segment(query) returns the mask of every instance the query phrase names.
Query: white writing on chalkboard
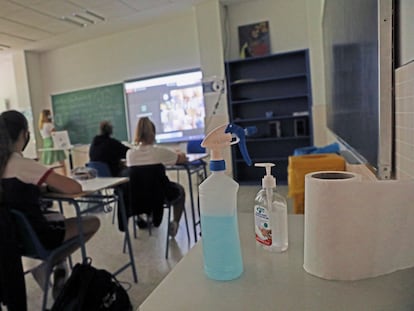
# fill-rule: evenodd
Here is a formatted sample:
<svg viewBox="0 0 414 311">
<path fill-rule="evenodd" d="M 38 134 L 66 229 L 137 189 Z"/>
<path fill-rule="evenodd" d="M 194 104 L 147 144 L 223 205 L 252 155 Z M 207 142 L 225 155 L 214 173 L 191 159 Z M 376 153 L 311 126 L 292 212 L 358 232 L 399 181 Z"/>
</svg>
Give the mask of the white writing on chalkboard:
<svg viewBox="0 0 414 311">
<path fill-rule="evenodd" d="M 52 96 L 52 105 L 55 125 L 57 130 L 67 130 L 69 134 L 72 144 L 89 144 L 92 140 L 94 136 L 98 134 L 100 121 L 109 120 L 114 126 L 114 136 L 120 140 L 128 140 L 124 100 L 124 93 L 123 84 L 118 84 L 114 85 L 106 86 L 96 88 L 76 91 Z"/>
</svg>

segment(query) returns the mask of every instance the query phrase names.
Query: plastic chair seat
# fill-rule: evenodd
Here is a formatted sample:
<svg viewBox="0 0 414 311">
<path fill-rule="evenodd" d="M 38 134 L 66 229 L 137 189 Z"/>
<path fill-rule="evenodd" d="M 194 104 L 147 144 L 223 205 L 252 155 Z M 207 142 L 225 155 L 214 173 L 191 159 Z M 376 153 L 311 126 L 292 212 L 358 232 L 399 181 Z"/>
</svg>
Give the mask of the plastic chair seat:
<svg viewBox="0 0 414 311">
<path fill-rule="evenodd" d="M 99 161 L 90 161 L 85 164 L 86 167 L 92 168 L 96 170 L 97 172 L 97 177 L 112 177 L 112 175 L 109 167 L 107 163 Z M 112 224 L 114 224 L 115 220 L 116 210 L 116 202 L 113 209 Z M 109 205 L 108 207 L 108 211 L 104 206 L 104 211 L 109 213 L 112 209 Z M 106 194 L 108 195 L 107 190 L 105 190 Z"/>
<path fill-rule="evenodd" d="M 95 169 L 97 172 L 97 176 L 100 177 L 112 177 L 109 166 L 106 163 L 98 161 L 91 161 L 87 163 L 86 162 L 85 166 L 88 167 Z"/>
<path fill-rule="evenodd" d="M 163 210 L 167 207 L 168 211 L 167 239 L 166 243 L 165 258 L 168 258 L 169 244 L 169 237 L 171 210 L 171 205 L 166 199 L 167 188 L 170 182 L 166 174 L 164 164 L 153 164 L 151 165 L 133 166 L 129 167 L 129 207 L 132 215 L 147 214 L 149 232 L 151 235 L 152 220 L 156 223 L 161 223 Z M 190 241 L 188 222 L 186 210 L 185 207 L 183 211 L 187 232 L 187 236 Z M 136 237 L 136 231 L 135 216 L 134 219 L 134 237 Z M 155 214 L 157 219 L 153 219 Z M 157 213 L 153 213 L 155 209 Z"/>
<path fill-rule="evenodd" d="M 59 246 L 53 249 L 47 249 L 43 246 L 34 230 L 24 214 L 17 210 L 11 209 L 11 212 L 16 221 L 18 236 L 19 234 L 21 246 L 19 245 L 22 251 L 22 256 L 38 259 L 44 261 L 46 265 L 46 281 L 43 297 L 42 310 L 46 310 L 47 301 L 49 286 L 49 281 L 54 265 L 61 261 L 64 254 L 67 254 L 71 253 L 80 247 L 80 240 L 76 237 L 64 242 Z M 23 272 L 26 274 L 32 271 L 30 270 Z"/>
</svg>

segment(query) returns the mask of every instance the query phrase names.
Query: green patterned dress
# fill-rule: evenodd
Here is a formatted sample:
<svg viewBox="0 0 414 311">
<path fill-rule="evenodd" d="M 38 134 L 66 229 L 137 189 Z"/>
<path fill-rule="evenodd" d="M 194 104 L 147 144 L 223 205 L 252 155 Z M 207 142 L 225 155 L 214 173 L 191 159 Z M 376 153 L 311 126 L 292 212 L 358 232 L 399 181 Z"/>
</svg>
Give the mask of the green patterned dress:
<svg viewBox="0 0 414 311">
<path fill-rule="evenodd" d="M 46 165 L 50 165 L 57 162 L 60 162 L 66 159 L 66 155 L 64 151 L 65 150 L 44 150 L 42 153 L 41 158 L 41 162 Z M 52 130 L 54 126 L 50 123 L 44 123 L 42 131 L 41 129 L 41 134 L 43 138 L 43 148 L 53 148 L 53 141 L 51 135 Z"/>
</svg>

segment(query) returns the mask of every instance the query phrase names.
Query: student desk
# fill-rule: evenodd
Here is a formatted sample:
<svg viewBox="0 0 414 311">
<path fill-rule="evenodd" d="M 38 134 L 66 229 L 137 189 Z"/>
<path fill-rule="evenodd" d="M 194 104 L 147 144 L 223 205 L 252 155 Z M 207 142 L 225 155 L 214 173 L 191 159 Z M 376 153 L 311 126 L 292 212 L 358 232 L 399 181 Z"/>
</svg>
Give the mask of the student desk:
<svg viewBox="0 0 414 311">
<path fill-rule="evenodd" d="M 188 161 L 186 163 L 166 166 L 166 170 L 182 170 L 186 171 L 188 178 L 188 183 L 190 198 L 193 225 L 194 237 L 194 241 L 197 242 L 197 226 L 200 225 L 200 220 L 196 220 L 195 213 L 194 198 L 192 180 L 192 175 L 199 172 L 203 169 L 204 180 L 207 176 L 207 172 L 205 167 L 197 164 L 198 161 L 202 161 L 209 155 L 206 153 L 196 153 L 192 154 L 187 154 Z M 199 203 L 197 207 L 199 213 Z"/>
<path fill-rule="evenodd" d="M 107 204 L 117 201 L 121 214 L 124 223 L 127 224 L 127 216 L 122 194 L 122 189 L 118 186 L 129 181 L 127 177 L 102 178 L 98 177 L 93 179 L 85 180 L 78 180 L 82 187 L 83 192 L 75 194 L 67 194 L 51 192 L 43 194 L 43 198 L 57 201 L 62 211 L 62 203 L 66 202 L 74 206 L 78 222 L 78 228 L 81 233 L 79 237 L 81 245 L 81 253 L 83 261 L 87 258 L 85 242 L 82 232 L 82 227 L 81 218 L 83 214 Z M 125 239 L 127 244 L 130 261 L 115 272 L 113 273 L 116 275 L 120 273 L 130 266 L 131 266 L 134 281 L 137 282 L 137 275 L 134 258 L 129 232 L 127 225 L 125 231 Z M 120 195 L 95 195 L 98 191 L 110 188 L 116 188 Z M 87 209 L 81 211 L 79 203 L 89 203 L 92 205 Z"/>
<path fill-rule="evenodd" d="M 289 215 L 289 249 L 283 253 L 270 253 L 255 245 L 253 217 L 252 213 L 239 213 L 239 227 L 244 265 L 244 272 L 240 278 L 236 280 L 225 282 L 213 281 L 204 276 L 201 240 L 174 268 L 141 305 L 138 310 L 142 311 L 173 310 L 219 310 L 234 311 L 244 310 L 323 311 L 342 310 L 363 311 L 394 310 L 403 311 L 414 310 L 414 268 L 403 270 L 379 277 L 357 281 L 329 281 L 308 274 L 303 268 L 303 253 L 304 215 Z"/>
</svg>

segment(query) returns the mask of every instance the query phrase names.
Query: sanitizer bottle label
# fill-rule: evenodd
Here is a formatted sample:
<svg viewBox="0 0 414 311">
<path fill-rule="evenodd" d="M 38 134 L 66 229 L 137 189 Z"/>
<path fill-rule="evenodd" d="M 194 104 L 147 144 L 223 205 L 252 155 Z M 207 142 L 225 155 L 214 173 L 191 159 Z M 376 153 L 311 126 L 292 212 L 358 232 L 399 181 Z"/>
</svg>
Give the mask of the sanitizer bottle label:
<svg viewBox="0 0 414 311">
<path fill-rule="evenodd" d="M 272 231 L 270 225 L 269 215 L 266 209 L 258 205 L 256 205 L 254 209 L 255 217 L 255 228 L 256 240 L 260 243 L 264 245 L 268 246 L 272 245 Z"/>
</svg>

